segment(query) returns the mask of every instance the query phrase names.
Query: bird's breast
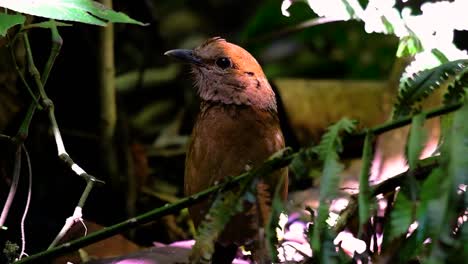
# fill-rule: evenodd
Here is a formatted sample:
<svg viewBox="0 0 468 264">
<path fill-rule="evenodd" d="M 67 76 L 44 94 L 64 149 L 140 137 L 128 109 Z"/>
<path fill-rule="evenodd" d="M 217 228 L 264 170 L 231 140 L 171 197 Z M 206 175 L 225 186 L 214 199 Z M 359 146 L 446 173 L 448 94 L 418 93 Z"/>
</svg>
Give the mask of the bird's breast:
<svg viewBox="0 0 468 264">
<path fill-rule="evenodd" d="M 216 104 L 214 105 L 203 105 L 193 130 L 191 141 L 187 155 L 185 173 L 185 193 L 189 195 L 199 192 L 218 182 L 222 181 L 226 177 L 239 175 L 250 168 L 258 166 L 274 153 L 284 147 L 284 141 L 276 113 L 262 110 L 258 110 L 245 106 L 240 106 Z M 197 212 L 193 218 L 196 225 L 200 222 L 202 217 L 206 212 L 208 207 L 205 203 L 193 211 Z M 276 174 L 266 178 L 266 184 L 273 187 L 268 191 L 274 191 L 278 175 Z"/>
</svg>

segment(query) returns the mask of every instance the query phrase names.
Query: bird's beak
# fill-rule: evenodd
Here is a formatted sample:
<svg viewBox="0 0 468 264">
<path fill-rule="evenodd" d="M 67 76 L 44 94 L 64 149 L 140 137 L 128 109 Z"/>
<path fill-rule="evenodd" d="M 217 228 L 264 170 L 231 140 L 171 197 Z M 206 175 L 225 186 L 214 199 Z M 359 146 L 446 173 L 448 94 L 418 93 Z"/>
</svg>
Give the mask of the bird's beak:
<svg viewBox="0 0 468 264">
<path fill-rule="evenodd" d="M 201 59 L 194 55 L 192 50 L 182 49 L 173 49 L 175 50 L 170 50 L 165 52 L 164 55 L 168 56 L 173 57 L 182 61 L 185 62 L 198 65 L 201 65 L 202 63 Z"/>
</svg>

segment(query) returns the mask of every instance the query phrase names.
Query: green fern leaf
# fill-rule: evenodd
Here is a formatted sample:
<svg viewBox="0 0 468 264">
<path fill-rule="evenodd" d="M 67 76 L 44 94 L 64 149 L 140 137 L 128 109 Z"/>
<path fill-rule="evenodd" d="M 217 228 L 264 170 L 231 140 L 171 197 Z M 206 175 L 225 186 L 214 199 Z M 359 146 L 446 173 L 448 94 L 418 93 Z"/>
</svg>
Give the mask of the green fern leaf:
<svg viewBox="0 0 468 264">
<path fill-rule="evenodd" d="M 214 251 L 214 241 L 217 239 L 224 227 L 235 214 L 241 212 L 243 207 L 240 197 L 245 191 L 245 187 L 236 191 L 220 192 L 217 196 L 204 220 L 201 224 L 198 230 L 198 234 L 195 237 L 195 244 L 192 249 L 191 261 L 197 263 L 201 263 L 209 261 Z M 241 183 L 244 187 L 249 179 L 246 179 Z"/>
<path fill-rule="evenodd" d="M 327 130 L 328 130 L 322 137 L 320 144 L 313 149 L 319 156 L 320 160 L 324 161 L 329 154 L 334 153 L 338 156 L 336 153 L 342 151 L 342 146 L 341 139 L 339 136 L 340 133 L 344 131 L 344 132 L 351 133 L 355 129 L 356 125 L 356 121 L 347 118 L 343 118 L 336 123 L 330 126 Z"/>
<path fill-rule="evenodd" d="M 339 174 L 343 170 L 343 166 L 339 161 L 338 153 L 342 151 L 342 143 L 340 135 L 343 132 L 351 133 L 355 128 L 356 122 L 346 118 L 343 118 L 335 124 L 329 127 L 327 132 L 323 135 L 320 143 L 314 150 L 318 153 L 319 159 L 323 161 L 323 172 L 320 185 L 320 193 L 319 198 L 320 202 L 317 217 L 314 226 L 312 237 L 312 247 L 314 254 L 318 253 L 323 257 L 326 252 L 321 250 L 323 245 L 325 245 L 329 242 L 325 233 L 327 229 L 326 222 L 328 215 L 331 200 L 336 197 L 340 179 Z"/>
<path fill-rule="evenodd" d="M 437 67 L 420 72 L 410 77 L 403 77 L 400 81 L 399 94 L 398 92 L 397 101 L 394 106 L 393 115 L 394 120 L 399 119 L 405 116 L 413 114 L 419 108 L 416 104 L 426 98 L 436 89 L 442 86 L 442 84 L 451 84 L 456 81 L 457 77 L 464 74 L 464 70 L 468 65 L 468 60 L 458 60 L 443 64 Z"/>
<path fill-rule="evenodd" d="M 453 83 L 449 84 L 447 93 L 445 94 L 444 95 L 444 102 L 443 100 L 444 105 L 449 105 L 460 102 L 465 92 L 464 91 L 465 88 L 468 88 L 468 67 L 464 67 L 456 76 L 454 76 L 455 80 Z"/>
</svg>

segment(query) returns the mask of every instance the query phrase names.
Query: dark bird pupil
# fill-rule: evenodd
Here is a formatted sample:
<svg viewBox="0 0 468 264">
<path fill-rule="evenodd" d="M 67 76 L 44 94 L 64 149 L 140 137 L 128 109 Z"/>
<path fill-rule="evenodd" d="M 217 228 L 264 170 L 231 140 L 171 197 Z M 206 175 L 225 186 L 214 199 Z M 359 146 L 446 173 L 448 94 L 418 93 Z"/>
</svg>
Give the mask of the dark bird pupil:
<svg viewBox="0 0 468 264">
<path fill-rule="evenodd" d="M 216 61 L 216 65 L 223 69 L 225 69 L 231 66 L 231 62 L 230 59 L 229 59 L 225 57 L 221 57 L 223 58 L 218 58 Z"/>
</svg>

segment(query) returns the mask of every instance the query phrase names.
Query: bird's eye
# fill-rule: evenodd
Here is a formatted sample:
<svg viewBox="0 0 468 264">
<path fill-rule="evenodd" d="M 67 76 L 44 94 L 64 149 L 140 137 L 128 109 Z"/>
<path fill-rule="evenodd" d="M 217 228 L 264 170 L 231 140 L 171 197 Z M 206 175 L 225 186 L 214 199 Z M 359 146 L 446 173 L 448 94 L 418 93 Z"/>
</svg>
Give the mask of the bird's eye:
<svg viewBox="0 0 468 264">
<path fill-rule="evenodd" d="M 222 69 L 224 69 L 228 68 L 232 66 L 231 60 L 230 59 L 225 57 L 220 57 L 222 58 L 218 58 L 215 63 L 216 63 L 216 65 Z"/>
</svg>

